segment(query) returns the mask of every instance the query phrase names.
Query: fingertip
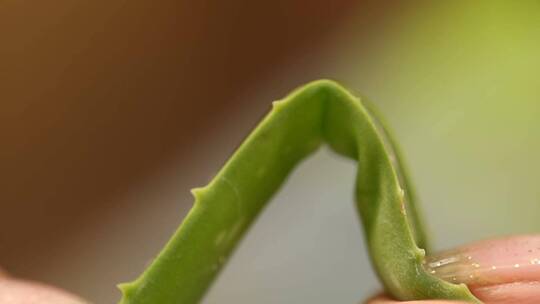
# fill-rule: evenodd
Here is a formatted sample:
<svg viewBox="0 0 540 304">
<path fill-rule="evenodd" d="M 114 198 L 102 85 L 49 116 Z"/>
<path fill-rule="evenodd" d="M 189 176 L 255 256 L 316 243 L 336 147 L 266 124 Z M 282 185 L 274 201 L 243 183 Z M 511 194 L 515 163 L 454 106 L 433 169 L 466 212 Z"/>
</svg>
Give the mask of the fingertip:
<svg viewBox="0 0 540 304">
<path fill-rule="evenodd" d="M 469 245 L 430 256 L 426 259 L 426 266 L 433 275 L 453 283 L 464 283 L 471 287 L 494 285 L 523 281 L 540 281 L 540 235 L 532 235 L 528 236 L 517 236 L 491 240 L 482 241 Z"/>
<path fill-rule="evenodd" d="M 86 302 L 80 298 L 67 292 L 54 287 L 39 283 L 13 279 L 2 279 L 0 282 L 0 303 L 34 304 L 85 304 Z"/>
<path fill-rule="evenodd" d="M 540 303 L 540 235 L 523 235 L 482 241 L 428 257 L 426 265 L 432 274 L 453 283 L 465 283 L 476 297 L 485 303 L 492 304 L 511 304 L 516 303 L 525 304 Z"/>
</svg>

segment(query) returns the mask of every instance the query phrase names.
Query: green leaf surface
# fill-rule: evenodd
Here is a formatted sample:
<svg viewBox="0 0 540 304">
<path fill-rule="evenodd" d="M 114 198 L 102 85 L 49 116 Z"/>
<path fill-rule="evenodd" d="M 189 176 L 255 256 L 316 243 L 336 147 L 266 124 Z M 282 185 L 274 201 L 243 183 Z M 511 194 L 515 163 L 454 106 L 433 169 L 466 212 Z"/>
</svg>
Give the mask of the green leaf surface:
<svg viewBox="0 0 540 304">
<path fill-rule="evenodd" d="M 357 178 L 354 191 L 357 209 L 362 223 L 372 263 L 387 292 L 399 300 L 440 299 L 462 300 L 480 303 L 463 284 L 455 285 L 430 275 L 423 267 L 427 243 L 419 213 L 416 207 L 414 191 L 404 170 L 397 150 L 385 127 L 361 101 L 335 82 L 327 80 L 319 80 L 301 87 L 282 100 L 274 102 L 272 110 L 252 132 L 211 182 L 205 187 L 194 189 L 195 203 L 186 218 L 164 249 L 143 274 L 133 282 L 120 285 L 123 295 L 122 304 L 198 303 L 244 234 L 298 162 L 315 151 L 323 143 L 327 143 L 335 152 L 358 161 Z"/>
</svg>

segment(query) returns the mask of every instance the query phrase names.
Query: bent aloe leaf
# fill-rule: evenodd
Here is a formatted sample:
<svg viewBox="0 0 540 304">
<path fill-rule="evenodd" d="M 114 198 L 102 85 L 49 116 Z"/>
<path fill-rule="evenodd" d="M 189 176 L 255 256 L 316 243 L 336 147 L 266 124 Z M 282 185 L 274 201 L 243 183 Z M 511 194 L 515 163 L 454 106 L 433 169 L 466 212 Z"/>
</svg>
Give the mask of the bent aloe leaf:
<svg viewBox="0 0 540 304">
<path fill-rule="evenodd" d="M 374 267 L 387 292 L 399 300 L 438 299 L 461 300 L 480 303 L 463 284 L 453 284 L 433 276 L 423 267 L 427 246 L 426 237 L 415 202 L 415 195 L 394 144 L 383 125 L 366 105 L 338 84 L 328 80 L 319 80 L 301 87 L 282 100 L 274 102 L 272 110 L 251 133 L 215 177 L 207 186 L 192 190 L 196 202 L 179 228 L 159 255 L 140 277 L 132 282 L 119 285 L 124 295 L 120 303 L 127 304 L 181 303 L 186 304 L 198 303 L 242 237 L 297 163 L 313 152 L 323 143 L 327 143 L 335 152 L 358 161 L 357 179 L 355 185 L 356 206 L 363 226 L 368 249 Z"/>
</svg>

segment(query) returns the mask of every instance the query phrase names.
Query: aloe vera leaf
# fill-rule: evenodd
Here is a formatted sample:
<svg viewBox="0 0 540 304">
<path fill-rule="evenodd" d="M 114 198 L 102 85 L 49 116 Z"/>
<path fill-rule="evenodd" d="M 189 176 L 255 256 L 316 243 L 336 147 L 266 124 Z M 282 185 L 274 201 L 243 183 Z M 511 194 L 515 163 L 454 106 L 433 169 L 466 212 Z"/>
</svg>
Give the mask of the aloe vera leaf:
<svg viewBox="0 0 540 304">
<path fill-rule="evenodd" d="M 215 177 L 207 186 L 191 190 L 196 200 L 193 207 L 164 249 L 139 278 L 132 282 L 119 285 L 123 293 L 121 304 L 198 303 L 244 234 L 266 204 L 283 183 L 294 166 L 325 142 L 337 153 L 358 161 L 357 181 L 355 185 L 356 205 L 363 227 L 372 263 L 387 292 L 401 300 L 436 299 L 462 300 L 480 303 L 463 284 L 456 285 L 430 275 L 422 266 L 425 255 L 426 238 L 415 202 L 414 193 L 394 144 L 383 125 L 361 101 L 335 82 L 327 80 L 318 80 L 301 87 L 282 100 L 274 102 L 272 110 L 251 133 Z"/>
</svg>

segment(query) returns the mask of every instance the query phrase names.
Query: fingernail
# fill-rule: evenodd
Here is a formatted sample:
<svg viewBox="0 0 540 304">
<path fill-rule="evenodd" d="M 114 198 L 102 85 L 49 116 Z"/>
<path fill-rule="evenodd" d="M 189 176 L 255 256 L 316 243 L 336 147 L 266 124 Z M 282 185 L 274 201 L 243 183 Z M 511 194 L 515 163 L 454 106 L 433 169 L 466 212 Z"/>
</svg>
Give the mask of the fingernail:
<svg viewBox="0 0 540 304">
<path fill-rule="evenodd" d="M 484 286 L 519 281 L 540 281 L 540 236 L 524 236 L 485 241 L 456 249 L 442 252 L 427 257 L 424 265 L 427 271 L 433 275 L 450 282 Z"/>
<path fill-rule="evenodd" d="M 445 251 L 426 257 L 424 264 L 425 269 L 431 274 L 442 279 L 455 284 L 463 283 L 469 286 L 472 292 L 481 300 L 491 303 L 540 303 L 540 235 L 532 235 L 506 238 L 495 240 L 484 241 L 452 250 Z"/>
</svg>

